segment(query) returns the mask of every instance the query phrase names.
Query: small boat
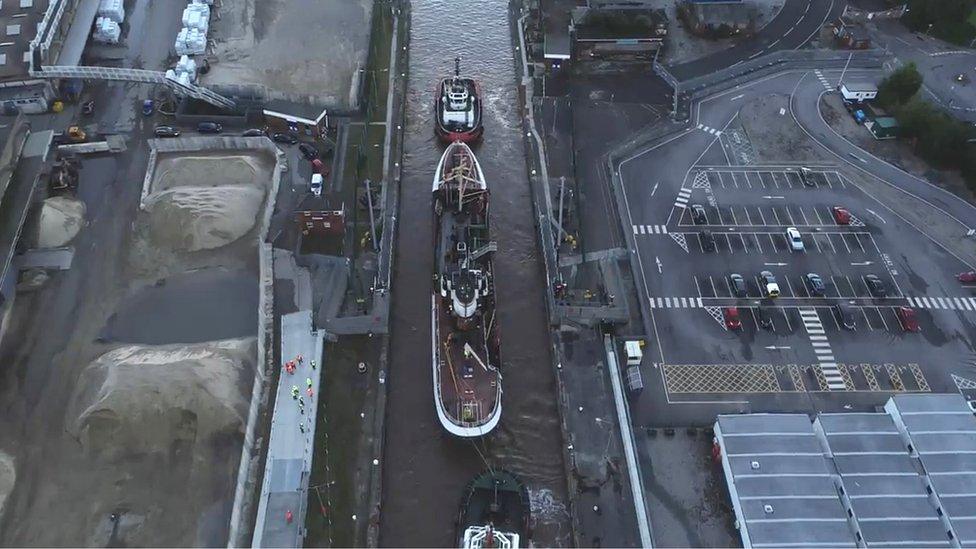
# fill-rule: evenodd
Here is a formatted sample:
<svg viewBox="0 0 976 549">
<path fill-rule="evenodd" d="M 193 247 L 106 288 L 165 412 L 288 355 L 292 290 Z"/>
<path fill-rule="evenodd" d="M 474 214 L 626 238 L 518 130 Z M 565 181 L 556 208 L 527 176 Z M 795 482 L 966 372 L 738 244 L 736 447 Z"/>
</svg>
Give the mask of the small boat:
<svg viewBox="0 0 976 549">
<path fill-rule="evenodd" d="M 495 296 L 491 258 L 497 246 L 489 237 L 489 191 L 480 166 L 471 149 L 461 141 L 448 146 L 440 160 L 432 186 L 435 220 L 435 271 L 431 313 L 433 386 L 436 411 L 441 424 L 449 433 L 462 438 L 480 437 L 491 431 L 500 421 L 502 388 L 499 367 L 499 333 L 495 311 Z"/>
<path fill-rule="evenodd" d="M 435 131 L 442 141 L 449 143 L 457 141 L 468 143 L 475 141 L 480 138 L 483 132 L 482 119 L 482 104 L 480 87 L 474 79 L 460 77 L 460 58 L 455 58 L 455 73 L 453 77 L 446 78 L 441 81 L 437 91 L 435 103 Z"/>
<path fill-rule="evenodd" d="M 458 547 L 466 549 L 495 547 L 500 548 L 517 548 L 529 545 L 527 541 L 531 511 L 527 489 L 515 475 L 503 470 L 491 470 L 483 473 L 470 482 L 466 488 L 461 503 L 458 522 Z"/>
</svg>

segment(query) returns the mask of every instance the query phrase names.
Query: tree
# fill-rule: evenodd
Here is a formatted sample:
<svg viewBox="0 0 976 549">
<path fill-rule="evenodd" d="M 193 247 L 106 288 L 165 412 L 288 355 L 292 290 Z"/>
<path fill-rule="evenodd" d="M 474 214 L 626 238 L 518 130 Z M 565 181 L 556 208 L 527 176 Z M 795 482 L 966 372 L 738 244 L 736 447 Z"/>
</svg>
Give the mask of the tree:
<svg viewBox="0 0 976 549">
<path fill-rule="evenodd" d="M 881 104 L 887 108 L 895 108 L 908 102 L 919 90 L 923 80 L 914 63 L 910 63 L 895 71 L 882 81 L 879 87 L 878 99 Z"/>
</svg>

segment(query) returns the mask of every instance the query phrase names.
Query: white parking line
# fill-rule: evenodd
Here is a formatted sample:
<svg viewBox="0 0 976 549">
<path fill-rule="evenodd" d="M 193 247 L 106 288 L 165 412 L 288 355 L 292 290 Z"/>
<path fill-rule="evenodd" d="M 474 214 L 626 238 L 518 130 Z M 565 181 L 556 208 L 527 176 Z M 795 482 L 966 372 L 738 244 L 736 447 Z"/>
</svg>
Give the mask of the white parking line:
<svg viewBox="0 0 976 549">
<path fill-rule="evenodd" d="M 819 208 L 815 207 L 814 206 L 814 211 L 818 219 L 820 225 L 825 225 L 825 224 L 819 213 Z"/>
<path fill-rule="evenodd" d="M 803 219 L 804 225 L 810 225 L 810 224 L 804 211 L 802 207 L 800 207 L 799 210 Z"/>
<path fill-rule="evenodd" d="M 886 320 L 884 319 L 884 315 L 882 310 L 881 309 L 876 307 L 876 309 L 881 319 L 884 326 L 885 331 L 889 330 L 888 329 L 888 326 Z"/>
<path fill-rule="evenodd" d="M 764 216 L 762 211 L 762 207 L 760 206 L 761 207 L 757 207 L 760 217 L 762 221 L 762 225 L 766 227 L 767 223 Z"/>
</svg>

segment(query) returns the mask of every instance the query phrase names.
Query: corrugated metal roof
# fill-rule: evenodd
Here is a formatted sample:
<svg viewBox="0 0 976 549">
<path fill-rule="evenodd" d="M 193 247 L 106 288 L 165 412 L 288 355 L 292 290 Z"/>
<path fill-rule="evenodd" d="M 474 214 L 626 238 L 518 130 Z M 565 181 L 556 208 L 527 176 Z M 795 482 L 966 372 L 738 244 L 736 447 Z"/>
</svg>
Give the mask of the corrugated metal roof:
<svg viewBox="0 0 976 549">
<path fill-rule="evenodd" d="M 884 413 L 856 413 L 820 414 L 813 423 L 803 414 L 755 414 L 718 416 L 714 432 L 722 451 L 722 462 L 744 546 L 749 547 L 799 546 L 808 547 L 942 547 L 976 545 L 976 419 L 960 395 L 898 395 L 889 400 Z"/>
</svg>

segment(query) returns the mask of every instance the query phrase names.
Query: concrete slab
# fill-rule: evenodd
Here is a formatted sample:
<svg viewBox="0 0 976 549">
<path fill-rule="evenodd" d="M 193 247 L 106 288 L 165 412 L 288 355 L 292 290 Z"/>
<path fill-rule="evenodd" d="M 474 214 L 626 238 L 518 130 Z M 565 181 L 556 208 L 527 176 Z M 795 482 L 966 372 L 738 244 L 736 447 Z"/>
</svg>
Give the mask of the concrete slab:
<svg viewBox="0 0 976 549">
<path fill-rule="evenodd" d="M 66 270 L 70 268 L 74 256 L 75 250 L 73 246 L 49 249 L 37 249 L 29 250 L 19 256 L 16 261 L 19 269 L 25 269 L 40 268 L 49 269 Z"/>
<path fill-rule="evenodd" d="M 281 316 L 281 356 L 283 361 L 289 361 L 300 355 L 304 358 L 300 363 L 296 360 L 294 373 L 287 373 L 283 368 L 277 389 L 268 447 L 268 451 L 252 546 L 257 547 L 302 547 L 306 494 L 312 463 L 315 422 L 319 396 L 321 367 L 311 367 L 312 361 L 322 361 L 324 332 L 313 330 L 311 310 L 306 310 Z M 293 397 L 296 388 L 300 396 Z"/>
</svg>

